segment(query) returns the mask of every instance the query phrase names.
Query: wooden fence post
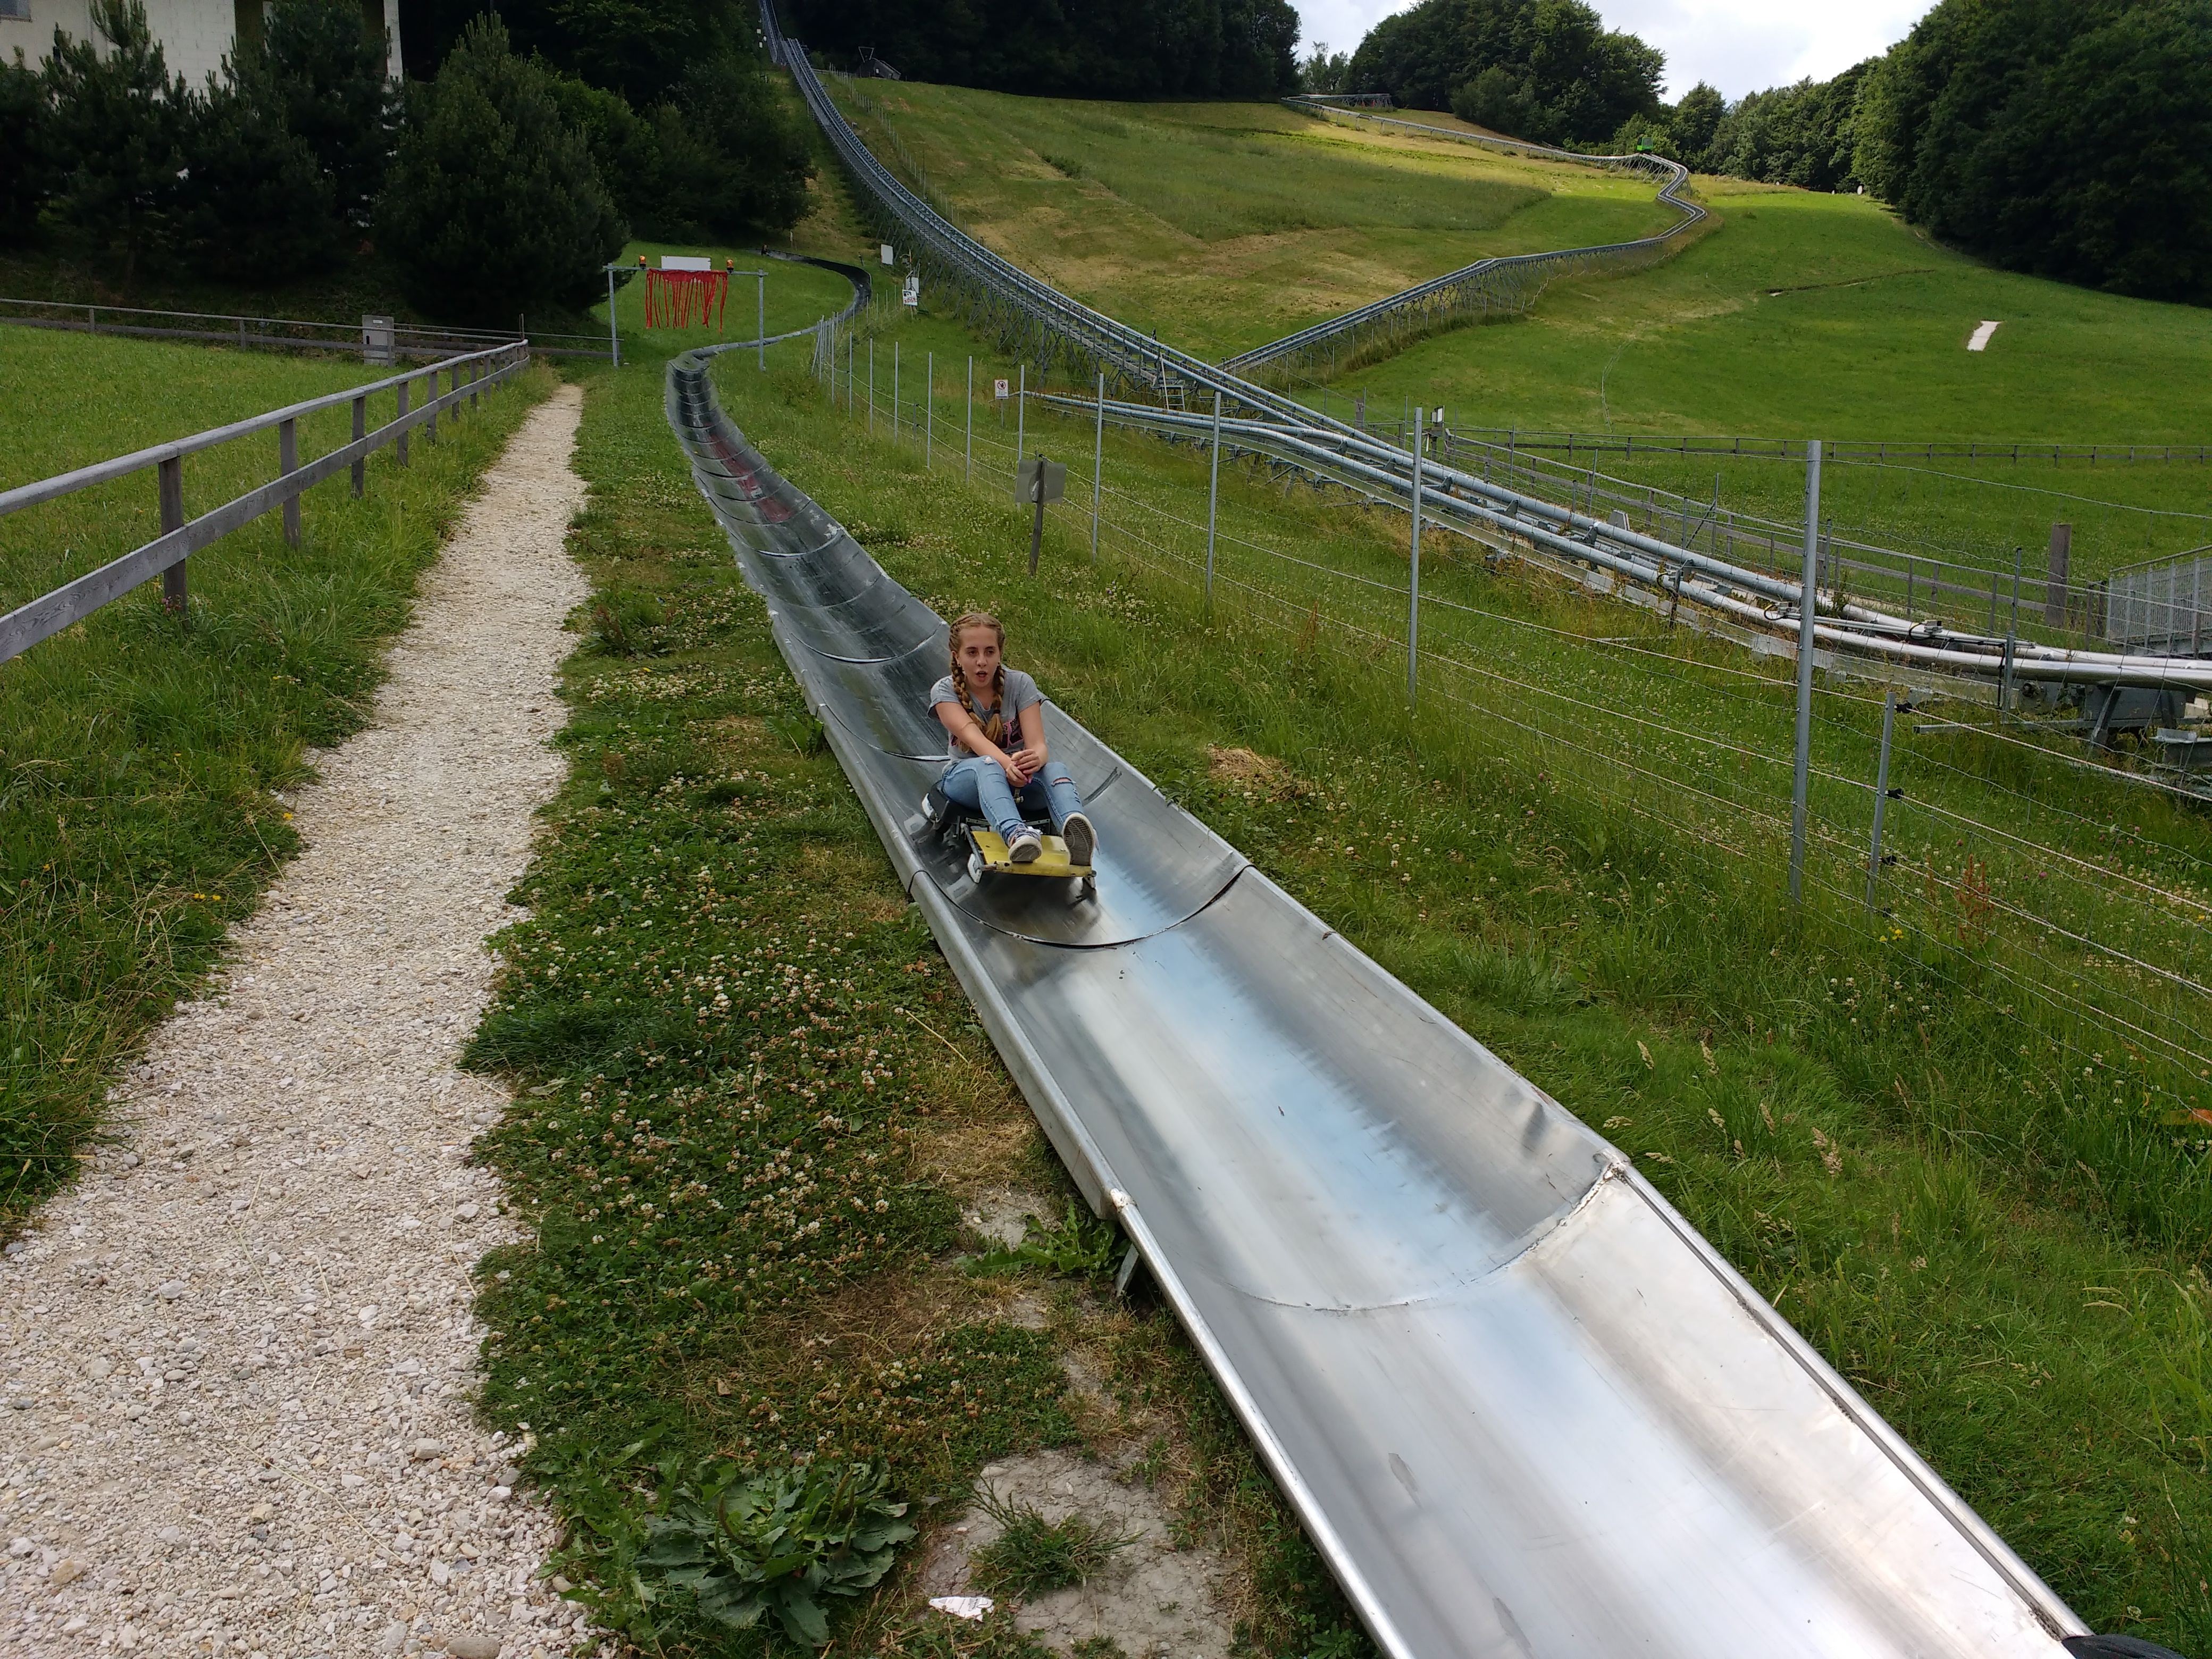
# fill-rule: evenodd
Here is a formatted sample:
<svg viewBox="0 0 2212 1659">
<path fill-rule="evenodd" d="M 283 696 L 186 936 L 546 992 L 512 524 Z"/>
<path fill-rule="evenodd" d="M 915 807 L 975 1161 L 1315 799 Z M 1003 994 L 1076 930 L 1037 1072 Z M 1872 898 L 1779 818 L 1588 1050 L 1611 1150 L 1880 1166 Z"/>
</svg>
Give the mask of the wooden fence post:
<svg viewBox="0 0 2212 1659">
<path fill-rule="evenodd" d="M 296 420 L 288 419 L 279 423 L 280 474 L 289 475 L 299 470 Z M 300 496 L 295 494 L 284 501 L 283 508 L 283 532 L 287 545 L 296 550 L 301 544 L 301 511 Z"/>
<path fill-rule="evenodd" d="M 351 405 L 352 417 L 351 437 L 356 443 L 366 437 L 366 395 L 354 399 Z M 356 499 L 362 498 L 365 489 L 366 455 L 356 459 L 351 467 L 351 495 Z"/>
<path fill-rule="evenodd" d="M 427 417 L 423 428 L 427 442 L 435 443 L 438 434 L 438 373 L 434 365 L 429 371 L 428 378 L 428 396 L 426 399 Z"/>
<path fill-rule="evenodd" d="M 404 420 L 409 410 L 410 395 L 410 382 L 403 379 L 398 384 L 396 389 L 397 414 L 395 419 Z M 410 465 L 409 431 L 403 428 L 398 434 L 396 444 L 398 464 L 404 468 Z"/>
<path fill-rule="evenodd" d="M 181 457 L 173 457 L 159 463 L 157 471 L 161 525 L 164 534 L 183 528 L 185 521 L 181 480 Z M 162 572 L 162 601 L 165 610 L 181 617 L 185 609 L 187 596 L 187 576 L 185 561 L 180 558 Z"/>
</svg>

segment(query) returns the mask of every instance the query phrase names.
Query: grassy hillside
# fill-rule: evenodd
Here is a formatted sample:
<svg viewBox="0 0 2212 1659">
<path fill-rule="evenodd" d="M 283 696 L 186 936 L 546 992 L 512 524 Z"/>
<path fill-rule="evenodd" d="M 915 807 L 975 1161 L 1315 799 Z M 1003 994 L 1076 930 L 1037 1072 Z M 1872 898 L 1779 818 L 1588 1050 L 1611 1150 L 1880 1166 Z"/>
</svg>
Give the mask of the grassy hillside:
<svg viewBox="0 0 2212 1659">
<path fill-rule="evenodd" d="M 1490 424 L 1659 433 L 1809 433 L 1853 438 L 1988 438 L 2200 443 L 2212 419 L 2212 312 L 2118 297 L 1994 270 L 1930 244 L 1870 199 L 1700 178 L 1699 188 L 1725 224 L 1674 261 L 1630 279 L 1589 281 L 1553 289 L 1528 320 L 1438 337 L 1351 379 L 1388 400 L 1418 392 Z M 1988 319 L 2002 325 L 1983 353 L 1964 349 L 1977 324 Z"/>
<path fill-rule="evenodd" d="M 2212 315 L 1993 270 L 1928 242 L 1870 200 L 1705 177 L 1697 184 L 1721 223 L 1668 263 L 1628 278 L 1586 278 L 1553 288 L 1528 318 L 1441 334 L 1328 384 L 1330 412 L 1392 422 L 1417 401 L 1460 427 L 1626 433 L 2197 444 L 2212 428 Z M 838 94 L 878 155 L 930 187 L 981 240 L 1086 301 L 1199 352 L 1219 356 L 1481 256 L 1646 233 L 1666 221 L 1644 185 L 1576 167 L 1521 162 L 1467 148 L 1314 119 L 1274 106 L 1116 106 L 873 83 Z M 1838 532 L 1966 567 L 1944 580 L 2008 586 L 2015 547 L 2032 581 L 2054 521 L 2072 524 L 2074 580 L 2212 544 L 2212 466 L 1947 462 L 1831 469 L 1823 510 Z M 1801 466 L 1655 457 L 1602 461 L 1601 470 L 1636 483 L 1787 521 L 1802 514 Z M 1547 192 L 1486 229 L 1470 222 L 1512 188 Z M 1988 624 L 1986 601 L 1949 596 L 1940 609 Z M 1982 353 L 1965 347 L 1984 319 L 2002 325 Z M 1448 113 L 1411 112 L 1409 119 L 1472 131 Z"/>
<path fill-rule="evenodd" d="M 1676 220 L 1644 183 L 1585 168 L 1488 155 L 1455 144 L 1362 133 L 1273 105 L 1121 105 L 1029 99 L 953 88 L 871 82 L 864 89 L 832 81 L 833 92 L 878 154 L 931 189 L 965 228 L 1010 258 L 1108 313 L 1207 356 L 1224 356 L 1484 257 L 1652 234 Z"/>
<path fill-rule="evenodd" d="M 2160 1122 L 2135 1049 L 2065 1054 L 2065 1012 L 2007 990 L 2007 973 L 2071 969 L 1990 901 L 2124 906 L 2131 942 L 2192 973 L 2208 848 L 2201 822 L 2161 804 L 2123 812 L 2104 787 L 1972 733 L 1905 734 L 1887 901 L 1910 927 L 1870 933 L 1854 898 L 1870 712 L 1849 690 L 1822 696 L 1813 925 L 1793 928 L 1779 902 L 1773 819 L 1789 698 L 1775 676 L 1613 607 L 1428 544 L 1425 640 L 1468 668 L 1430 668 L 1419 720 L 1407 716 L 1393 638 L 1403 524 L 1224 470 L 1218 610 L 1209 622 L 1193 591 L 1206 470 L 1191 451 L 1109 438 L 1109 527 L 1097 571 L 1087 563 L 1088 428 L 1030 417 L 1031 443 L 1078 462 L 1036 583 L 1020 574 L 1027 528 L 1000 474 L 1013 423 L 956 395 L 972 354 L 979 386 L 1014 368 L 947 318 L 892 314 L 873 342 L 879 405 L 902 362 L 901 409 L 833 406 L 788 346 L 769 377 L 731 357 L 716 372 L 727 407 L 772 458 L 933 605 L 998 608 L 1049 691 L 1393 971 L 1620 1143 L 2088 1619 L 2195 1650 L 2212 1630 L 2203 1570 L 2212 1370 L 2200 1259 L 2212 1222 L 2200 1129 Z M 486 1404 L 504 1422 L 525 1413 L 519 1371 L 573 1404 L 538 1463 L 580 1528 L 571 1577 L 626 1624 L 642 1612 L 629 1568 L 659 1480 L 646 1461 L 721 1448 L 770 1462 L 813 1446 L 889 1459 L 902 1495 L 933 1493 L 1003 1450 L 1068 1440 L 1117 1460 L 1170 1501 L 1181 1539 L 1228 1549 L 1246 1651 L 1350 1653 L 1312 1561 L 1166 1316 L 1079 1290 L 1036 1259 L 994 1284 L 952 1268 L 953 1208 L 988 1181 L 1056 1190 L 1051 1160 L 899 903 L 845 787 L 792 708 L 792 691 L 661 422 L 659 364 L 647 355 L 593 386 L 581 457 L 594 496 L 577 542 L 601 590 L 601 621 L 571 674 L 580 774 L 554 817 L 482 1056 L 530 1081 L 499 1153 L 542 1228 L 484 1310 L 507 1346 Z M 753 1164 L 795 1152 L 838 1182 L 865 1162 L 903 1182 L 882 1227 L 738 1280 Z M 837 1653 L 946 1651 L 915 1574 L 902 1571 L 838 1632 Z M 2040 865 L 1941 816 L 2000 791 L 2003 824 L 2064 854 Z M 866 240 L 830 180 L 801 245 L 849 258 Z M 777 976 L 817 1000 L 820 1048 L 763 1022 Z M 608 1112 L 659 1126 L 641 1158 L 608 1160 L 598 1136 Z M 1382 824 L 1404 845 L 1402 870 L 1340 851 Z M 945 1381 L 954 1361 L 995 1387 L 963 1408 Z M 917 372 L 935 354 L 938 399 L 918 432 Z M 2087 972 L 2091 994 L 2167 992 Z M 1007 1310 L 1042 1304 L 1046 1327 L 1030 1334 Z"/>
<path fill-rule="evenodd" d="M 979 420 L 976 483 L 961 483 L 965 409 L 950 398 L 936 410 L 936 468 L 926 469 L 910 405 L 896 443 L 880 409 L 872 439 L 801 384 L 763 385 L 731 367 L 718 374 L 732 410 L 777 461 L 939 608 L 983 604 L 1010 617 L 1019 655 L 1078 714 L 1358 944 L 1636 1156 L 1697 1222 L 2093 1621 L 2195 1646 L 2212 1612 L 2198 1582 L 2207 1348 L 2197 1260 L 2208 1205 L 2199 1130 L 2163 1131 L 2101 1053 L 2084 1079 L 2044 1003 L 2008 977 L 2035 969 L 2035 942 L 1955 897 L 1957 861 L 1995 855 L 1942 814 L 2002 787 L 2016 830 L 2110 833 L 2100 787 L 1960 736 L 1919 740 L 1893 834 L 1905 866 L 1886 892 L 1899 925 L 1868 933 L 1854 899 L 1863 843 L 1844 829 L 1866 764 L 1864 705 L 1824 696 L 1815 809 L 1822 818 L 1814 925 L 1793 927 L 1781 903 L 1773 805 L 1786 795 L 1787 686 L 1613 609 L 1432 551 L 1437 651 L 1480 671 L 1433 676 L 1409 720 L 1383 592 L 1399 544 L 1390 523 L 1226 472 L 1217 614 L 1206 622 L 1194 588 L 1200 532 L 1160 515 L 1203 518 L 1205 465 L 1188 453 L 1109 440 L 1109 527 L 1097 570 L 1089 565 L 1085 479 L 1073 478 L 1038 582 L 1020 574 L 1024 526 L 996 476 L 1005 442 L 988 411 Z M 2197 882 L 2208 848 L 2188 815 L 2145 805 L 2115 862 L 2168 892 Z M 974 343 L 928 318 L 902 325 L 901 356 L 959 365 Z M 1368 824 L 1388 824 L 1410 856 L 1387 872 L 1340 855 Z M 2123 925 L 2164 962 L 2193 958 L 2195 922 L 2157 945 L 2149 911 Z M 1091 435 L 1031 419 L 1030 442 L 1084 459 Z M 2058 869 L 2048 862 L 1990 878 L 2010 903 Z"/>
</svg>

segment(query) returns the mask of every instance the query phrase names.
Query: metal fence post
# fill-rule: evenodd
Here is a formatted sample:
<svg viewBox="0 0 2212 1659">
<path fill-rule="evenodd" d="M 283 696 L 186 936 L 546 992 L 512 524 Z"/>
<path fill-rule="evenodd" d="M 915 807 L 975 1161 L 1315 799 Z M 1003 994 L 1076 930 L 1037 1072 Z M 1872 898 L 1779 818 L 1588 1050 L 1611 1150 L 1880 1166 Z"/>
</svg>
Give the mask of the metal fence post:
<svg viewBox="0 0 2212 1659">
<path fill-rule="evenodd" d="M 893 395 L 890 407 L 891 434 L 895 441 L 899 435 L 901 418 L 900 414 L 900 342 L 894 340 Z"/>
<path fill-rule="evenodd" d="M 966 393 L 966 410 L 964 422 L 963 477 L 972 482 L 972 453 L 974 360 L 971 353 L 967 360 Z"/>
<path fill-rule="evenodd" d="M 933 350 L 926 356 L 925 405 L 925 470 L 933 465 Z"/>
<path fill-rule="evenodd" d="M 609 302 L 611 356 L 613 367 L 618 368 L 621 365 L 619 351 L 619 337 L 616 307 L 617 286 L 615 277 L 615 265 L 611 263 L 606 267 Z"/>
<path fill-rule="evenodd" d="M 1018 411 L 1018 431 L 1016 455 L 1018 467 L 1025 451 L 1026 365 L 1024 362 L 1018 368 L 1017 408 Z"/>
<path fill-rule="evenodd" d="M 1215 554 L 1222 393 L 1217 387 L 1214 394 L 1212 431 L 1206 550 L 1205 574 L 1205 601 L 1207 616 L 1211 617 Z"/>
<path fill-rule="evenodd" d="M 873 398 L 874 374 L 873 339 L 872 336 L 868 343 L 867 362 L 867 432 L 872 437 L 874 430 L 875 408 Z"/>
<path fill-rule="evenodd" d="M 2045 607 L 2045 625 L 2056 629 L 2070 629 L 2070 619 L 2068 603 L 2070 556 L 2071 525 L 2067 523 L 2053 523 L 2050 533 Z"/>
<path fill-rule="evenodd" d="M 1094 491 L 1091 554 L 1093 568 L 1097 563 L 1099 538 L 1103 484 L 1103 438 L 1105 392 L 1105 377 L 1103 372 L 1098 375 L 1097 411 L 1094 447 Z"/>
<path fill-rule="evenodd" d="M 410 381 L 402 379 L 396 386 L 396 419 L 403 422 L 409 411 Z M 398 463 L 403 468 L 410 465 L 410 431 L 403 427 L 397 437 L 396 445 Z"/>
<path fill-rule="evenodd" d="M 848 331 L 846 342 L 847 345 L 846 412 L 848 418 L 854 414 L 854 362 L 855 343 L 852 333 Z"/>
<path fill-rule="evenodd" d="M 367 398 L 365 395 L 353 400 L 351 406 L 351 438 L 356 444 L 364 440 L 367 433 L 366 411 Z M 354 499 L 362 499 L 365 489 L 366 459 L 364 455 L 354 460 L 351 469 L 351 494 Z"/>
<path fill-rule="evenodd" d="M 1410 546 L 1407 677 L 1407 696 L 1409 707 L 1416 702 L 1419 591 L 1420 538 L 1425 441 L 1421 432 L 1417 428 L 1413 457 L 1412 478 L 1412 511 Z"/>
<path fill-rule="evenodd" d="M 296 420 L 288 419 L 279 423 L 280 474 L 288 476 L 299 471 L 299 463 Z M 301 497 L 295 493 L 284 501 L 283 510 L 283 532 L 288 546 L 296 549 L 301 545 Z"/>
<path fill-rule="evenodd" d="M 766 372 L 765 349 L 765 307 L 764 303 L 765 269 L 757 273 L 757 339 L 758 343 L 758 370 L 763 373 Z"/>
<path fill-rule="evenodd" d="M 1884 814 L 1888 792 L 1887 779 L 1890 762 L 1894 718 L 1897 708 L 1897 693 L 1893 687 L 1886 690 L 1869 859 L 1866 902 L 1869 911 L 1876 908 L 1878 875 L 1881 868 Z"/>
<path fill-rule="evenodd" d="M 181 476 L 182 457 L 173 457 L 159 463 L 157 475 L 161 526 L 165 534 L 182 528 L 185 522 Z M 187 577 L 185 560 L 179 558 L 162 572 L 162 604 L 172 614 L 183 615 L 187 601 Z"/>
<path fill-rule="evenodd" d="M 1789 883 L 1790 901 L 1794 909 L 1802 905 L 1803 866 L 1808 817 L 1813 681 L 1820 543 L 1820 441 L 1814 440 L 1807 447 L 1806 510 L 1796 686 L 1796 747 Z"/>
</svg>

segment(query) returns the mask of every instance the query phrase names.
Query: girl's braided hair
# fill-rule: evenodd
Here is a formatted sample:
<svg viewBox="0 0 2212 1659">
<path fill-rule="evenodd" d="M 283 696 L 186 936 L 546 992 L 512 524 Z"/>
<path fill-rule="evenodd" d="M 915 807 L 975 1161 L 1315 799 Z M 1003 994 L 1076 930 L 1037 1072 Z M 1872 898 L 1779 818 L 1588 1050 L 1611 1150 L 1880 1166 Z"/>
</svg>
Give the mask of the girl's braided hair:
<svg viewBox="0 0 2212 1659">
<path fill-rule="evenodd" d="M 971 611 L 962 616 L 951 624 L 949 634 L 951 676 L 961 706 L 977 721 L 986 738 L 994 745 L 1001 743 L 1006 728 L 1003 717 L 1005 665 L 1004 659 L 1005 627 L 994 616 L 981 611 Z M 970 628 L 988 628 L 996 635 L 1002 655 L 992 681 L 995 709 L 987 721 L 979 714 L 958 656 L 963 634 Z"/>
</svg>

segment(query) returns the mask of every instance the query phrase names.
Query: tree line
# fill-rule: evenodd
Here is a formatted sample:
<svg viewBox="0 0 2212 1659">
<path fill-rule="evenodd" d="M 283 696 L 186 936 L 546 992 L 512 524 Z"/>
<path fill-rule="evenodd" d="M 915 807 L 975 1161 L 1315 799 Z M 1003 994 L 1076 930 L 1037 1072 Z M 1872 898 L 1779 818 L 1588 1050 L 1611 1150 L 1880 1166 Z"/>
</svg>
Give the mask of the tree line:
<svg viewBox="0 0 2212 1659">
<path fill-rule="evenodd" d="M 1582 0 L 1426 0 L 1380 23 L 1350 55 L 1319 48 L 1300 67 L 1307 90 L 1384 92 L 1407 107 L 1443 109 L 1505 135 L 1595 151 L 1656 150 L 1700 171 L 1827 191 L 1867 190 L 1940 240 L 2007 268 L 2140 296 L 2212 303 L 2212 0 L 1940 0 L 1898 46 L 1828 80 L 1766 89 L 1731 102 L 1702 82 L 1670 106 L 1658 96 L 1663 56 L 1632 35 L 1608 31 Z"/>
<path fill-rule="evenodd" d="M 521 311 L 587 304 L 629 234 L 683 240 L 787 228 L 804 210 L 811 164 L 806 135 L 769 82 L 757 29 L 747 27 L 684 64 L 637 76 L 641 102 L 515 45 L 500 16 L 481 14 L 459 24 L 434 81 L 403 85 L 387 78 L 387 44 L 352 0 L 273 0 L 258 39 L 243 40 L 202 87 L 170 74 L 141 0 L 92 0 L 93 37 L 76 40 L 59 28 L 46 64 L 0 64 L 0 240 L 69 240 L 118 260 L 125 289 L 150 267 L 267 286 L 373 252 L 388 262 L 410 303 L 445 320 L 508 323 Z"/>
<path fill-rule="evenodd" d="M 1266 99 L 1296 91 L 1299 16 L 1287 0 L 785 0 L 783 17 L 789 32 L 832 66 L 857 68 L 870 53 L 908 79 L 1042 96 L 1113 99 Z"/>
</svg>

